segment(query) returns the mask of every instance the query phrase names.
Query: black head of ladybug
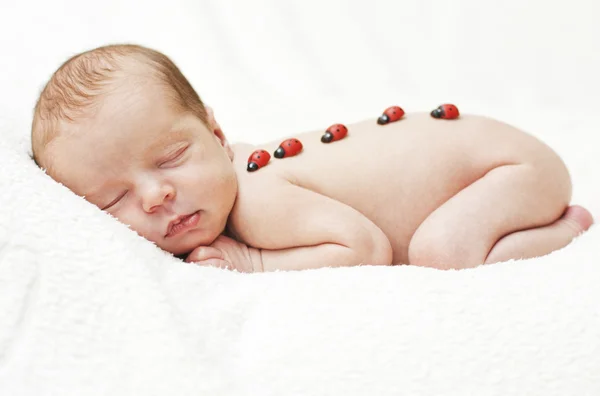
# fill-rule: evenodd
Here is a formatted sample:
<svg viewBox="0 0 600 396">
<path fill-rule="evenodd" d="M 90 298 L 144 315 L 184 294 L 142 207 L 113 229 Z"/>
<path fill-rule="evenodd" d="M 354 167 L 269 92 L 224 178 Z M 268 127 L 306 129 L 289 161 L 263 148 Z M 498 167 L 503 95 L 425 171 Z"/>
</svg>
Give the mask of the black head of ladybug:
<svg viewBox="0 0 600 396">
<path fill-rule="evenodd" d="M 444 116 L 444 112 L 441 106 L 435 109 L 431 112 L 431 116 L 435 118 L 441 118 Z"/>
<path fill-rule="evenodd" d="M 389 122 L 389 118 L 385 113 L 378 118 L 377 123 L 381 125 L 387 124 Z"/>
<path fill-rule="evenodd" d="M 282 158 L 285 156 L 285 150 L 280 146 L 274 153 L 274 157 L 281 159 Z"/>
<path fill-rule="evenodd" d="M 333 139 L 333 134 L 329 132 L 327 132 L 322 136 L 321 141 L 324 143 L 330 143 Z"/>
<path fill-rule="evenodd" d="M 253 172 L 259 169 L 258 165 L 254 162 L 249 162 L 247 166 L 247 171 L 249 172 Z"/>
</svg>

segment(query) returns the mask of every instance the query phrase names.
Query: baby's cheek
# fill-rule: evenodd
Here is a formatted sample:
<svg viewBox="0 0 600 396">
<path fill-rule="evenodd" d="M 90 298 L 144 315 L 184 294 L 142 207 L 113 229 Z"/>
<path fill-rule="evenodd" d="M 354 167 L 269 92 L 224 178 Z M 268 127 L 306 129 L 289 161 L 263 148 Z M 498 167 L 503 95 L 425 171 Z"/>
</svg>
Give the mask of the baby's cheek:
<svg viewBox="0 0 600 396">
<path fill-rule="evenodd" d="M 197 163 L 193 161 L 189 161 L 181 166 L 173 170 L 169 176 L 170 182 L 174 184 L 177 190 L 184 190 L 184 191 L 201 183 L 205 183 L 207 175 L 211 175 L 211 170 L 201 166 Z"/>
<path fill-rule="evenodd" d="M 114 217 L 120 222 L 126 225 L 131 229 L 135 231 L 142 236 L 149 239 L 151 238 L 150 221 L 145 220 L 142 213 L 137 213 L 138 211 L 131 207 L 124 207 L 117 210 L 110 214 Z"/>
</svg>

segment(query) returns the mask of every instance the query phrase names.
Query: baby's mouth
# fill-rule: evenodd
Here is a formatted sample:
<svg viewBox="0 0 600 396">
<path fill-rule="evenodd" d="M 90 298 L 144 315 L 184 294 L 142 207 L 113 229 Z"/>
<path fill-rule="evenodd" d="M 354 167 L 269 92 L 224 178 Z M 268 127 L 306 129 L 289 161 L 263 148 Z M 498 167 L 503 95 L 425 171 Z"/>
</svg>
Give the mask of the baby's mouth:
<svg viewBox="0 0 600 396">
<path fill-rule="evenodd" d="M 179 234 L 183 233 L 194 227 L 198 224 L 200 217 L 200 210 L 195 212 L 187 215 L 183 215 L 173 220 L 169 223 L 165 237 L 166 238 L 172 237 Z"/>
</svg>

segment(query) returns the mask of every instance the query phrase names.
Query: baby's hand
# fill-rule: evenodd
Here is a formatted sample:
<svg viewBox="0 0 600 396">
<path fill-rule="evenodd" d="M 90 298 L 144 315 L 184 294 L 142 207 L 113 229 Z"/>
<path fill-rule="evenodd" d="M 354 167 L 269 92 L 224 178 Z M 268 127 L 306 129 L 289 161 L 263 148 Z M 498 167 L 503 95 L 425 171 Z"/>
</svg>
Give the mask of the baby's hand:
<svg viewBox="0 0 600 396">
<path fill-rule="evenodd" d="M 254 272 L 251 254 L 256 250 L 250 248 L 246 245 L 228 237 L 221 235 L 209 246 L 200 246 L 194 249 L 188 256 L 185 261 L 188 262 L 193 262 L 200 265 L 235 270 L 242 272 Z"/>
</svg>

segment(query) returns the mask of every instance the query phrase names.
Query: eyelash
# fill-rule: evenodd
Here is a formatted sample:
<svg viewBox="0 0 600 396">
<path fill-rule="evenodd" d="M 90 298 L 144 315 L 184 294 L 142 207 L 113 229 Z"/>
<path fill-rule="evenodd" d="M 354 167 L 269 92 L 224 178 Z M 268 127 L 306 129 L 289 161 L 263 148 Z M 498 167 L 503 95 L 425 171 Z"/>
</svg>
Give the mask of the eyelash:
<svg viewBox="0 0 600 396">
<path fill-rule="evenodd" d="M 101 209 L 104 210 L 108 209 L 111 207 L 115 205 L 124 198 L 128 191 L 126 189 L 126 191 L 110 203 L 103 208 Z"/>
<path fill-rule="evenodd" d="M 188 146 L 186 146 L 177 151 L 174 155 L 167 160 L 159 164 L 159 167 L 161 167 L 165 164 L 178 160 L 185 152 L 188 148 Z"/>
</svg>

